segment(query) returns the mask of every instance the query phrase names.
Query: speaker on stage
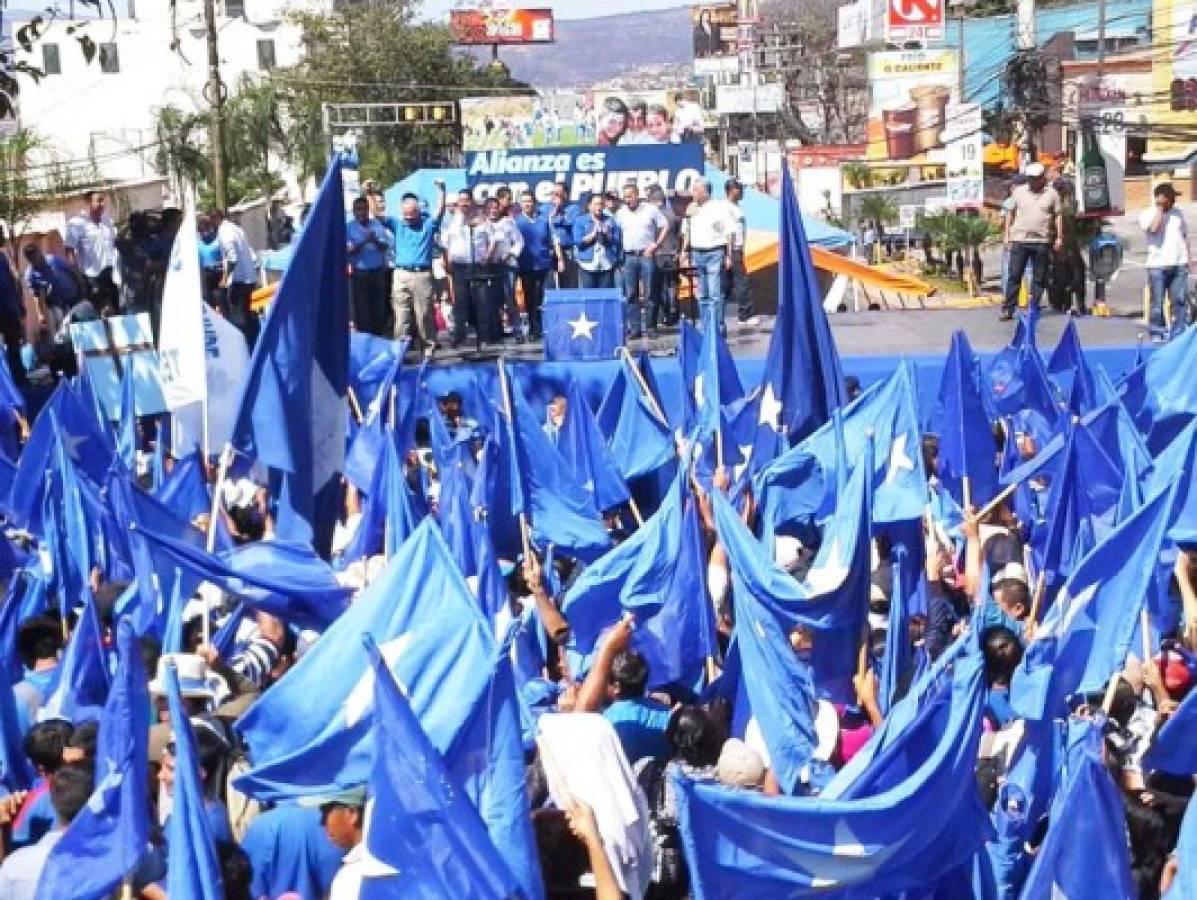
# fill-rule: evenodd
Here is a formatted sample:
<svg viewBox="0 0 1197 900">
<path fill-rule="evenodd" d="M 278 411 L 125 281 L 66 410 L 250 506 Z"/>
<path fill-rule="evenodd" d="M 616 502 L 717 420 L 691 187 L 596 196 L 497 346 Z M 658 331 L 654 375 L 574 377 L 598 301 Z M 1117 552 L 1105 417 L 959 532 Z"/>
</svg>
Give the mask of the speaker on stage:
<svg viewBox="0 0 1197 900">
<path fill-rule="evenodd" d="M 582 289 L 546 290 L 542 313 L 545 359 L 553 361 L 606 360 L 614 358 L 624 343 L 624 305 L 621 293 L 615 289 Z"/>
</svg>

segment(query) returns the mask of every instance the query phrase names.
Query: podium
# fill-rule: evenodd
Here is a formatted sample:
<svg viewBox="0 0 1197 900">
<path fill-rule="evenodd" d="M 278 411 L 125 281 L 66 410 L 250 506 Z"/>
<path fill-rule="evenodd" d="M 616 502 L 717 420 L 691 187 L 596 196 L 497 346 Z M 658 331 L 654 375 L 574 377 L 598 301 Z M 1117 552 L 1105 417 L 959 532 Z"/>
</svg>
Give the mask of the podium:
<svg viewBox="0 0 1197 900">
<path fill-rule="evenodd" d="M 617 289 L 599 289 L 568 289 L 546 290 L 542 313 L 545 359 L 552 361 L 576 361 L 609 360 L 615 357 L 625 340 L 623 298 Z"/>
</svg>

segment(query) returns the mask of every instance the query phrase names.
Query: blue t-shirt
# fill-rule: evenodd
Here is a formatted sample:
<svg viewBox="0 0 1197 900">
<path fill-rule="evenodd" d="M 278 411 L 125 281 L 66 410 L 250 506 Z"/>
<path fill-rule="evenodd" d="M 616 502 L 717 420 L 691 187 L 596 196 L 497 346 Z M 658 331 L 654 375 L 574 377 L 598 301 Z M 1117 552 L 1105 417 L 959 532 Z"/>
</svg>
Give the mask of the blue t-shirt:
<svg viewBox="0 0 1197 900">
<path fill-rule="evenodd" d="M 395 235 L 395 266 L 402 268 L 431 268 L 435 241 L 440 227 L 441 216 L 422 215 L 418 225 L 413 226 L 405 220 L 399 219 Z"/>
<path fill-rule="evenodd" d="M 253 877 L 251 886 L 253 897 L 276 897 L 289 891 L 297 893 L 305 900 L 319 900 L 326 895 L 333 880 L 342 863 L 343 853 L 329 839 L 322 826 L 318 809 L 286 804 L 263 812 L 249 824 L 240 846 L 252 865 Z"/>
<path fill-rule="evenodd" d="M 81 292 L 78 284 L 65 261 L 54 254 L 46 254 L 45 263 L 40 269 L 30 266 L 26 271 L 26 282 L 31 292 L 37 296 L 44 296 L 49 304 L 65 309 L 77 303 Z"/>
<path fill-rule="evenodd" d="M 23 679 L 14 686 L 14 694 L 18 723 L 21 735 L 25 735 L 36 721 L 37 713 L 45 702 L 58 671 L 58 666 L 42 671 L 26 671 Z"/>
<path fill-rule="evenodd" d="M 524 243 L 518 261 L 518 267 L 521 272 L 552 270 L 555 260 L 552 229 L 546 216 L 540 215 L 530 218 L 521 213 L 515 217 L 515 222 L 523 238 Z"/>
<path fill-rule="evenodd" d="M 223 256 L 219 240 L 214 234 L 212 240 L 208 241 L 201 238 L 198 243 L 200 264 L 203 269 L 221 269 L 223 265 Z"/>
<path fill-rule="evenodd" d="M 670 712 L 668 708 L 652 700 L 641 698 L 614 701 L 602 714 L 613 726 L 628 760 L 632 764 L 645 757 L 662 759 L 671 755 L 672 749 L 665 732 L 669 720 Z"/>
<path fill-rule="evenodd" d="M 346 237 L 348 243 L 361 248 L 349 253 L 349 261 L 356 271 L 375 271 L 381 269 L 386 265 L 393 241 L 393 235 L 376 219 L 371 219 L 364 225 L 352 218 L 346 225 Z M 365 243 L 368 236 L 373 236 L 374 242 Z"/>
</svg>

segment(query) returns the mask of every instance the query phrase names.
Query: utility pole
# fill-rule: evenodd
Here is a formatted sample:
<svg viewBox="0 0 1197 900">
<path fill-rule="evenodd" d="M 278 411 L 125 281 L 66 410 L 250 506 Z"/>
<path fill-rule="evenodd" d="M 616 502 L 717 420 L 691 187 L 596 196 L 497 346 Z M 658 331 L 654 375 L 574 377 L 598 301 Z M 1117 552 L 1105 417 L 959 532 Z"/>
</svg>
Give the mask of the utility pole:
<svg viewBox="0 0 1197 900">
<path fill-rule="evenodd" d="M 204 0 L 204 13 L 208 68 L 208 80 L 204 90 L 210 109 L 209 139 L 212 161 L 212 183 L 215 205 L 223 211 L 227 205 L 227 175 L 225 163 L 225 145 L 223 137 L 223 108 L 225 90 L 220 75 L 215 8 L 215 0 Z"/>
<path fill-rule="evenodd" d="M 1105 58 L 1106 12 L 1106 0 L 1099 0 L 1098 5 L 1098 37 L 1097 60 L 1097 78 L 1099 92 L 1103 81 Z"/>
</svg>

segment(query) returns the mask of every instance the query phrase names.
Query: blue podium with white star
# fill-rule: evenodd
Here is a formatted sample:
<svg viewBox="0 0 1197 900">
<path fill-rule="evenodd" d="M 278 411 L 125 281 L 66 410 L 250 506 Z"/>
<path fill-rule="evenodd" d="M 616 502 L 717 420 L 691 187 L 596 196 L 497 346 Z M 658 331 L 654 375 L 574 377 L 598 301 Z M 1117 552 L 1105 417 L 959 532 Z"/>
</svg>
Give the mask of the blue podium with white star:
<svg viewBox="0 0 1197 900">
<path fill-rule="evenodd" d="M 621 293 L 615 289 L 560 289 L 546 291 L 542 312 L 545 359 L 552 361 L 578 361 L 609 360 L 615 357 L 624 343 L 624 305 Z"/>
</svg>

